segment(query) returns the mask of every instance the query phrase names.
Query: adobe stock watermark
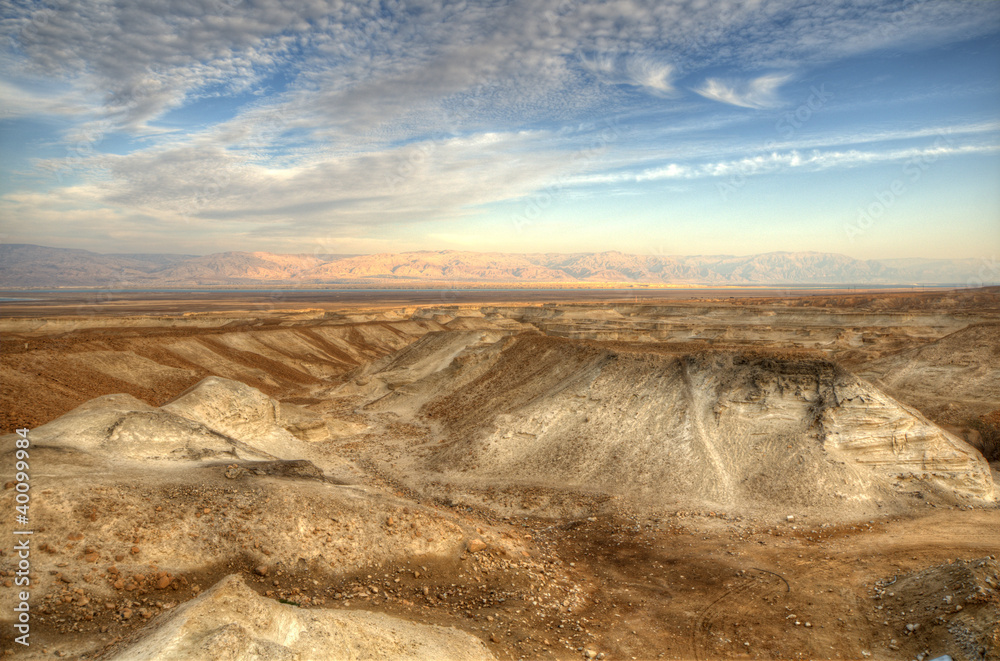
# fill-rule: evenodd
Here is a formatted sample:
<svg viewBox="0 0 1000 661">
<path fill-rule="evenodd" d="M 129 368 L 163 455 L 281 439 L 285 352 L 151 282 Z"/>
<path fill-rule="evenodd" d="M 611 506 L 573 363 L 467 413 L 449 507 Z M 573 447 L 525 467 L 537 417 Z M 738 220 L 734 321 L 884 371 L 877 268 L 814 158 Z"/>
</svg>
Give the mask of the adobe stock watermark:
<svg viewBox="0 0 1000 661">
<path fill-rule="evenodd" d="M 782 114 L 775 123 L 774 130 L 780 138 L 787 141 L 794 137 L 805 124 L 835 96 L 824 85 L 811 86 L 809 96 L 793 111 L 789 111 Z M 724 201 L 728 201 L 729 197 L 738 192 L 747 185 L 750 176 L 757 171 L 757 161 L 753 159 L 745 159 L 737 165 L 737 172 L 730 176 L 723 182 L 717 183 L 718 192 Z M 774 152 L 779 146 L 777 140 L 769 140 L 764 146 L 762 152 Z"/>
<path fill-rule="evenodd" d="M 30 495 L 29 452 L 30 447 L 29 428 L 16 429 L 15 451 L 14 456 L 15 479 L 13 483 L 15 508 L 14 517 L 16 524 L 13 534 L 15 540 L 14 549 L 17 566 L 15 573 L 14 585 L 21 589 L 16 596 L 14 610 L 15 614 L 13 627 L 18 635 L 14 638 L 15 642 L 26 647 L 30 645 L 31 613 L 30 595 L 31 575 L 31 549 L 30 542 L 33 531 L 29 526 Z"/>
<path fill-rule="evenodd" d="M 570 184 L 575 173 L 585 165 L 607 150 L 610 145 L 620 139 L 624 131 L 617 117 L 603 121 L 603 127 L 592 139 L 586 148 L 576 151 L 568 160 L 576 167 L 571 167 L 568 173 L 559 176 L 556 181 L 530 196 L 521 212 L 511 217 L 514 228 L 519 233 L 538 221 L 544 211 L 550 207 L 558 197 Z"/>
<path fill-rule="evenodd" d="M 871 201 L 857 209 L 857 218 L 854 223 L 844 224 L 844 230 L 851 242 L 868 231 L 887 214 L 912 186 L 918 183 L 934 163 L 940 158 L 940 154 L 955 144 L 945 133 L 939 132 L 930 150 L 912 157 L 904 163 L 900 176 L 882 186 L 872 194 Z"/>
</svg>

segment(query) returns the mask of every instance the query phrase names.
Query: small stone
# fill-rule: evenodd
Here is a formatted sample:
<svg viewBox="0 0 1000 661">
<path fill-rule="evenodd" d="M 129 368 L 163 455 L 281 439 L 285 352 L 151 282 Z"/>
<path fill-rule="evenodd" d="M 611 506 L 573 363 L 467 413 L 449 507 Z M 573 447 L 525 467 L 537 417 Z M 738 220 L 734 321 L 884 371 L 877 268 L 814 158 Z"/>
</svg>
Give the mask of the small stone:
<svg viewBox="0 0 1000 661">
<path fill-rule="evenodd" d="M 265 577 L 269 574 L 269 566 L 262 564 L 255 567 L 254 573 L 260 576 Z"/>
<path fill-rule="evenodd" d="M 127 620 L 131 618 L 133 614 L 132 610 L 128 608 L 127 608 L 122 611 L 122 618 Z"/>
<path fill-rule="evenodd" d="M 911 623 L 906 625 L 906 630 L 912 633 L 916 631 L 919 627 L 919 623 Z"/>
<path fill-rule="evenodd" d="M 84 557 L 85 562 L 92 563 L 96 563 L 99 559 L 99 555 L 95 552 L 90 552 L 92 553 L 87 553 Z"/>
<path fill-rule="evenodd" d="M 585 649 L 583 653 L 584 658 L 589 659 L 594 659 L 598 656 L 597 655 L 596 651 L 589 649 Z"/>
<path fill-rule="evenodd" d="M 962 605 L 956 605 L 955 608 L 955 612 L 958 612 L 964 609 Z"/>
<path fill-rule="evenodd" d="M 134 556 L 135 555 L 140 553 L 140 550 L 138 546 L 134 546 L 131 548 L 131 552 Z"/>
<path fill-rule="evenodd" d="M 156 583 L 156 587 L 159 589 L 165 589 L 169 586 L 171 582 L 171 578 L 168 576 L 161 576 Z"/>
<path fill-rule="evenodd" d="M 786 521 L 791 522 L 795 520 L 795 519 L 794 515 L 789 515 L 787 516 L 786 517 Z"/>
<path fill-rule="evenodd" d="M 479 539 L 474 539 L 469 541 L 468 546 L 468 551 L 471 553 L 475 553 L 480 551 L 486 548 L 487 546 L 485 542 Z"/>
</svg>

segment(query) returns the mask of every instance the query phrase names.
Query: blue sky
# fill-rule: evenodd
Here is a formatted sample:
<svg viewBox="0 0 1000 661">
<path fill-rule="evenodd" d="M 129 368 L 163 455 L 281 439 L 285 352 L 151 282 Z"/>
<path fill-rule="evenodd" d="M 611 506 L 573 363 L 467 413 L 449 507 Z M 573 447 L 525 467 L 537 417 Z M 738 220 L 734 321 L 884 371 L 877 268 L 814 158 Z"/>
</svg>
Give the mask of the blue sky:
<svg viewBox="0 0 1000 661">
<path fill-rule="evenodd" d="M 0 231 L 2 240 L 110 252 L 209 252 L 244 250 L 302 253 L 364 253 L 430 249 L 524 252 L 619 251 L 652 254 L 746 254 L 779 250 L 841 252 L 858 258 L 945 257 L 994 260 L 1000 255 L 1000 2 L 611 1 L 535 0 L 528 2 L 193 0 L 2 2 L 0 82 Z"/>
</svg>

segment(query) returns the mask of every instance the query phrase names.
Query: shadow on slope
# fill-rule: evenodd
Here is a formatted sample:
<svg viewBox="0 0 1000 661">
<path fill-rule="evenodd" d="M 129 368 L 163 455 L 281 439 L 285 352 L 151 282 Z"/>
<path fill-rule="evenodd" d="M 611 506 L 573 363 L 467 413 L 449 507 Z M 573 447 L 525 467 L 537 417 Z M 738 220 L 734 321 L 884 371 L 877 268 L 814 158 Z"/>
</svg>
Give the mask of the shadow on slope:
<svg viewBox="0 0 1000 661">
<path fill-rule="evenodd" d="M 774 515 L 803 508 L 827 511 L 831 517 L 860 516 L 903 508 L 915 495 L 944 501 L 993 502 L 994 488 L 987 464 L 971 447 L 867 383 L 829 362 L 734 353 L 673 354 L 661 349 L 563 340 L 522 334 L 458 354 L 446 367 L 395 390 L 369 407 L 407 414 L 419 403 L 419 415 L 440 432 L 444 440 L 411 466 L 411 474 L 431 473 L 430 481 L 443 480 L 458 488 L 533 486 L 614 494 L 631 502 L 655 507 L 682 503 Z"/>
</svg>

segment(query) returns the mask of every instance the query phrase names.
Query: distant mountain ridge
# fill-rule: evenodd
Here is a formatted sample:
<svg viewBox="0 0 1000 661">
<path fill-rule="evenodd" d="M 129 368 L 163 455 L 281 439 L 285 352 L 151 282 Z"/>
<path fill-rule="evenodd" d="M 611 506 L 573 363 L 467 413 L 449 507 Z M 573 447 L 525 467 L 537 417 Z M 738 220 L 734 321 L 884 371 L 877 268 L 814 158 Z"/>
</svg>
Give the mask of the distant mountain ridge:
<svg viewBox="0 0 1000 661">
<path fill-rule="evenodd" d="M 629 254 L 613 251 L 594 253 L 505 253 L 444 250 L 362 255 L 320 254 L 280 254 L 264 252 L 223 252 L 204 256 L 171 254 L 100 254 L 84 250 L 53 248 L 28 244 L 0 244 L 0 288 L 97 287 L 111 289 L 131 289 L 148 287 L 322 285 L 439 286 L 445 284 L 512 284 L 551 283 L 563 285 L 608 283 L 658 285 L 957 284 L 978 283 L 984 276 L 980 260 L 931 260 L 925 259 L 859 260 L 841 254 L 813 252 L 776 252 L 743 256 L 662 256 Z"/>
</svg>

